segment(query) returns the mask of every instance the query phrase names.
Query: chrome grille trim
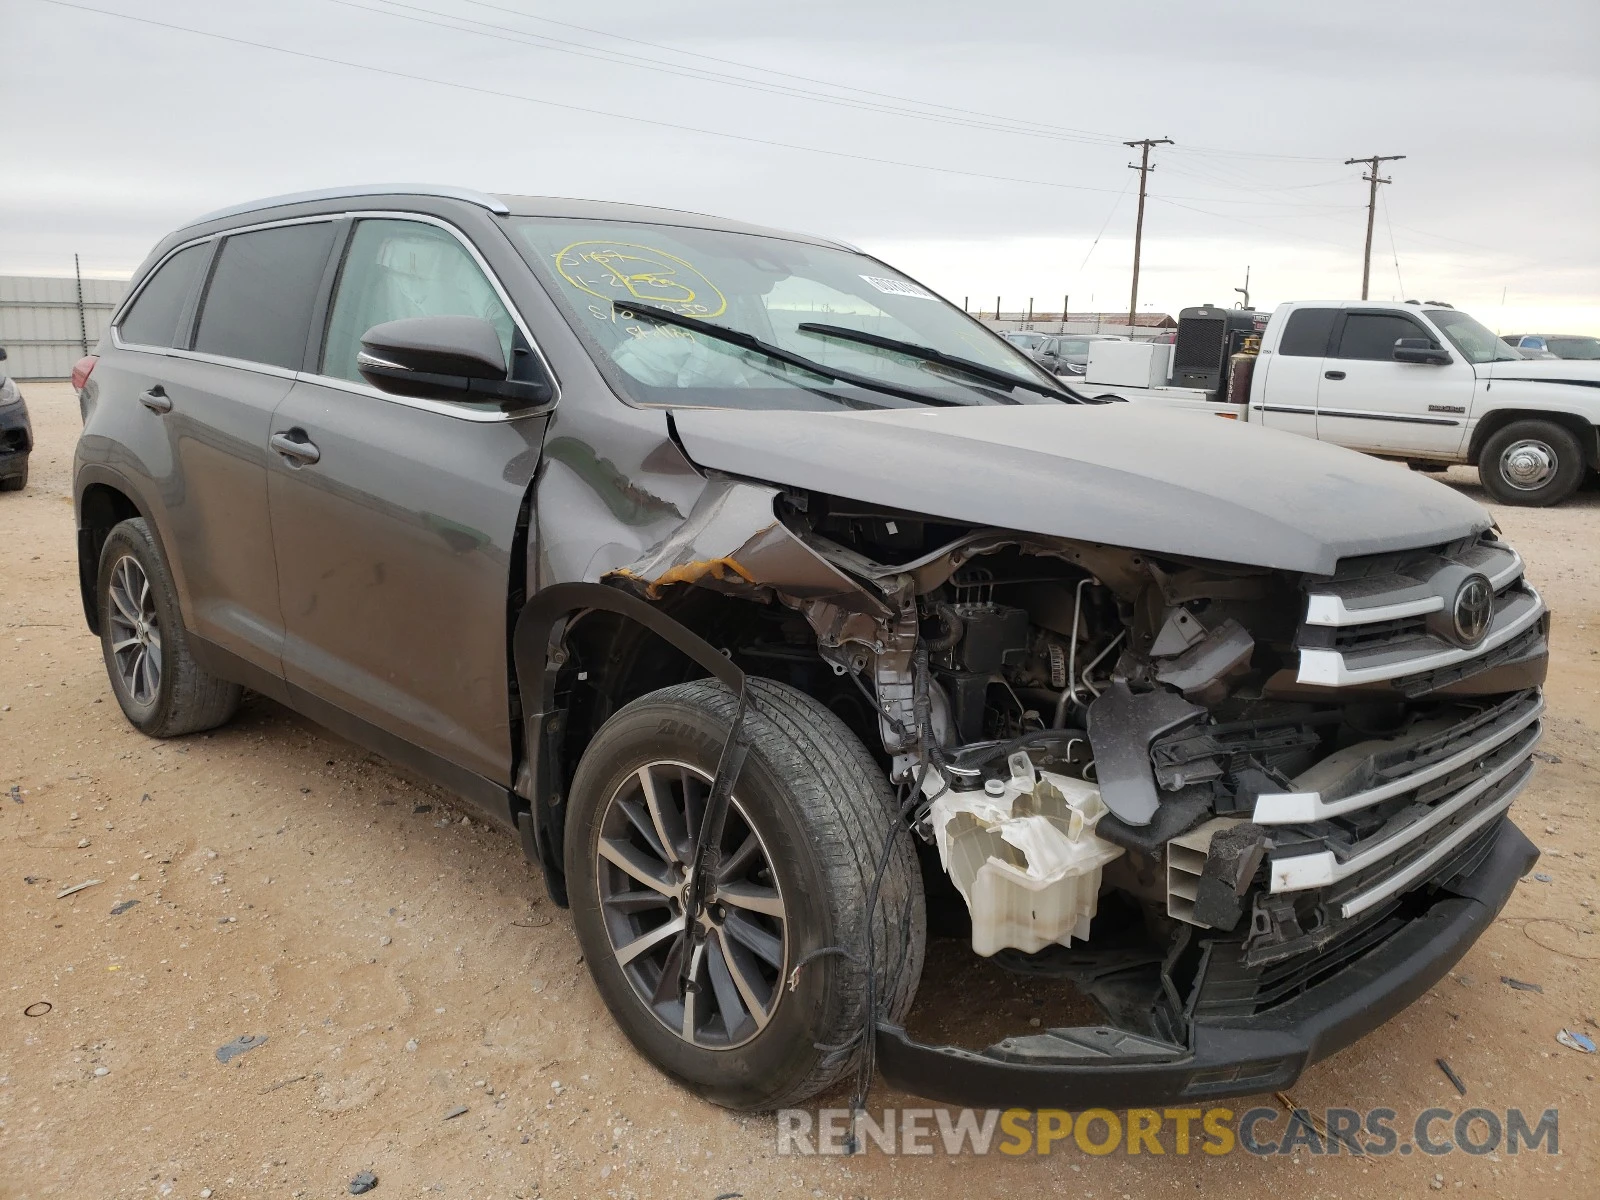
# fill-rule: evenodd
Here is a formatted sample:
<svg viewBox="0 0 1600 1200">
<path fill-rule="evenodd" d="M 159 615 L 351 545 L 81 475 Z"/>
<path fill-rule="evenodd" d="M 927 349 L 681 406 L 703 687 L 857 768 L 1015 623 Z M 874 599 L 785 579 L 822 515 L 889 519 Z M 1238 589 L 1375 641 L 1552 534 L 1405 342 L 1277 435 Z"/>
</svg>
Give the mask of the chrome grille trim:
<svg viewBox="0 0 1600 1200">
<path fill-rule="evenodd" d="M 1375 787 L 1337 800 L 1323 801 L 1320 792 L 1263 793 L 1257 797 L 1252 816 L 1253 822 L 1260 825 L 1278 825 L 1314 822 L 1364 808 L 1416 788 L 1449 774 L 1509 742 L 1539 720 L 1545 708 L 1544 697 L 1540 695 L 1533 706 L 1511 725 L 1440 760 L 1411 773 Z"/>
<path fill-rule="evenodd" d="M 1489 634 L 1478 646 L 1470 648 L 1454 647 L 1369 667 L 1348 666 L 1345 651 L 1302 648 L 1297 679 L 1300 683 L 1332 687 L 1342 687 L 1388 680 L 1454 666 L 1490 652 L 1534 626 L 1544 614 L 1545 607 L 1537 591 L 1524 582 L 1521 602 L 1515 599 L 1497 616 Z"/>
<path fill-rule="evenodd" d="M 1507 792 L 1414 862 L 1384 878 L 1372 888 L 1343 903 L 1344 915 L 1349 916 L 1396 892 L 1424 873 L 1427 865 L 1436 862 L 1491 816 L 1505 811 L 1534 770 L 1531 757 L 1522 754 L 1477 779 L 1423 817 L 1387 838 L 1365 847 L 1341 863 L 1332 850 L 1274 860 L 1270 869 L 1270 887 L 1273 894 L 1323 887 L 1340 882 L 1381 863 L 1467 807 L 1484 794 L 1506 779 L 1517 776 Z"/>
</svg>

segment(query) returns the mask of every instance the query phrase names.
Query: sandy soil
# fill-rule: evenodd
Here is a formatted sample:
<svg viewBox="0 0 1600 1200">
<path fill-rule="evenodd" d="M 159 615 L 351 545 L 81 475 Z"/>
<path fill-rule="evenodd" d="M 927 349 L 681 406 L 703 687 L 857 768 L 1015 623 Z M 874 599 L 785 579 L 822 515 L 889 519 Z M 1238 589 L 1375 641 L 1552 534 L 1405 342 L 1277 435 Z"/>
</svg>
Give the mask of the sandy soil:
<svg viewBox="0 0 1600 1200">
<path fill-rule="evenodd" d="M 1557 615 L 1546 764 L 1515 807 L 1519 823 L 1542 846 L 1548 882 L 1524 879 L 1498 924 L 1435 990 L 1377 1033 L 1310 1070 L 1292 1093 L 1300 1105 L 1396 1108 L 1403 1124 L 1426 1106 L 1560 1109 L 1561 1154 L 1381 1158 L 1173 1156 L 1088 1156 L 1068 1144 L 1047 1158 L 778 1158 L 773 1119 L 731 1116 L 680 1091 L 637 1057 L 611 1023 L 581 966 L 567 915 L 551 905 L 511 839 L 466 819 L 453 802 L 270 702 L 251 700 L 235 722 L 217 733 L 162 744 L 132 732 L 108 692 L 97 643 L 83 628 L 76 581 L 69 474 L 79 415 L 67 386 L 27 386 L 39 441 L 28 491 L 0 496 L 0 1196 L 336 1196 L 364 1168 L 381 1177 L 376 1195 L 694 1197 L 991 1195 L 1054 1192 L 1107 1198 L 1223 1191 L 1242 1196 L 1352 1196 L 1462 1192 L 1525 1197 L 1580 1193 L 1596 1169 L 1596 1059 L 1556 1044 L 1561 1027 L 1598 1031 L 1596 789 L 1600 776 L 1600 491 L 1555 510 L 1499 513 Z M 223 1066 L 215 1049 L 246 1033 L 267 1040 Z M 975 1004 L 973 992 L 935 987 L 924 1003 Z M 1434 1062 L 1444 1056 L 1469 1089 L 1462 1101 Z M 1482 500 L 1470 472 L 1454 471 L 1450 481 Z M 1501 975 L 1541 984 L 1543 993 L 1510 990 Z M 101 883 L 64 899 L 57 892 L 91 878 Z M 874 1105 L 909 1102 L 880 1088 Z"/>
</svg>

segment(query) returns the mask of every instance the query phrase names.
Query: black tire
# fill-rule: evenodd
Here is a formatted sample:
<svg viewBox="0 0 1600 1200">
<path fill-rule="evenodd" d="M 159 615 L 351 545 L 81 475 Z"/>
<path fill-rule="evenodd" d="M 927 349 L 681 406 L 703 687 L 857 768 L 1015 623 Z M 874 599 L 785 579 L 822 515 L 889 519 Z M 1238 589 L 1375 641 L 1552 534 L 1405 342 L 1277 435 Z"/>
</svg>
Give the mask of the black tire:
<svg viewBox="0 0 1600 1200">
<path fill-rule="evenodd" d="M 1514 506 L 1551 506 L 1568 498 L 1582 483 L 1586 470 L 1582 446 L 1570 430 L 1549 420 L 1518 420 L 1493 433 L 1483 445 L 1479 460 L 1479 476 L 1486 491 L 1499 503 Z"/>
<path fill-rule="evenodd" d="M 242 692 L 241 686 L 213 677 L 192 658 L 174 586 L 162 555 L 144 519 L 135 517 L 117 524 L 106 539 L 98 565 L 96 600 L 103 655 L 113 691 L 128 721 L 148 736 L 165 738 L 211 729 L 226 722 L 237 710 Z M 140 644 L 119 651 L 129 624 L 124 609 L 118 608 L 112 594 L 117 580 L 133 573 L 122 564 L 125 559 L 133 560 L 148 586 L 138 612 L 146 631 L 155 633 Z M 128 671 L 130 653 L 136 662 L 141 647 L 147 652 L 142 662 L 150 662 L 149 650 L 154 649 L 155 674 Z"/>
<path fill-rule="evenodd" d="M 765 1024 L 740 1043 L 714 1048 L 690 1040 L 647 1003 L 629 972 L 650 972 L 653 964 L 624 967 L 613 944 L 615 922 L 642 920 L 601 906 L 602 887 L 614 887 L 614 864 L 600 858 L 602 828 L 616 829 L 614 808 L 645 764 L 687 763 L 704 780 L 713 777 L 737 704 L 733 693 L 711 680 L 663 688 L 629 704 L 606 722 L 586 750 L 573 780 L 566 830 L 565 867 L 576 932 L 598 990 L 625 1033 L 646 1057 L 696 1093 L 730 1109 L 763 1110 L 792 1106 L 831 1085 L 858 1061 L 855 1053 L 822 1050 L 848 1042 L 863 1026 L 867 974 L 863 967 L 867 900 L 889 830 L 897 825 L 874 920 L 877 1010 L 893 1021 L 904 1020 L 920 978 L 925 940 L 925 913 L 921 877 L 910 832 L 897 821 L 894 797 L 882 770 L 853 733 L 823 704 L 784 684 L 752 678 L 746 722 L 752 745 L 734 790 L 740 820 L 757 834 L 783 907 L 783 955 Z M 834 945 L 857 957 L 826 953 L 806 963 L 792 993 L 786 978 L 807 955 Z M 740 917 L 731 904 L 721 912 Z"/>
<path fill-rule="evenodd" d="M 19 470 L 10 475 L 0 479 L 0 491 L 23 491 L 26 487 L 29 476 L 29 466 L 26 459 Z"/>
</svg>

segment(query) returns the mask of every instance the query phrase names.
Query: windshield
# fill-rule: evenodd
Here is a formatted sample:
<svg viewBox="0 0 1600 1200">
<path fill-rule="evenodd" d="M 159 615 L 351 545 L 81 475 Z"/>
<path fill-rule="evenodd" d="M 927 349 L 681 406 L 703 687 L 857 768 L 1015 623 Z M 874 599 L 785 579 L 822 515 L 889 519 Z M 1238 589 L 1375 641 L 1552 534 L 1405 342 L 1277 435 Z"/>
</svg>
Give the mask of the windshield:
<svg viewBox="0 0 1600 1200">
<path fill-rule="evenodd" d="M 1585 336 L 1550 336 L 1545 339 L 1547 348 L 1559 358 L 1573 360 L 1600 360 L 1600 338 Z"/>
<path fill-rule="evenodd" d="M 839 327 L 942 352 L 1047 388 L 1054 383 L 1023 352 L 985 330 L 967 315 L 885 265 L 858 253 L 767 236 L 687 227 L 562 218 L 520 217 L 510 221 L 527 259 L 546 280 L 584 339 L 599 350 L 602 368 L 637 403 L 752 408 L 916 407 L 917 400 L 818 375 L 755 350 L 626 311 L 630 301 L 744 333 L 811 362 L 950 404 L 1058 403 L 1048 397 L 976 377 L 957 366 L 926 361 L 912 353 L 798 328 L 803 324 Z"/>
<path fill-rule="evenodd" d="M 1426 309 L 1426 314 L 1440 329 L 1460 353 L 1472 364 L 1519 360 L 1524 357 L 1470 315 L 1454 309 Z"/>
</svg>

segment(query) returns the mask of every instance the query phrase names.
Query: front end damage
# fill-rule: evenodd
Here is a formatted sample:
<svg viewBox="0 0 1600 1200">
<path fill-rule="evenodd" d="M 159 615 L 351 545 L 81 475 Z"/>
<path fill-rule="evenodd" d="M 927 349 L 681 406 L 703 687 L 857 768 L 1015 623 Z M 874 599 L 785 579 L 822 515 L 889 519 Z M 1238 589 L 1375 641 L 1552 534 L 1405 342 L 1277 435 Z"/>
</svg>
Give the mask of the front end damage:
<svg viewBox="0 0 1600 1200">
<path fill-rule="evenodd" d="M 1149 1104 L 1283 1087 L 1307 1065 L 1380 1024 L 1431 986 L 1486 928 L 1537 853 L 1505 815 L 1529 776 L 1540 725 L 1548 617 L 1516 554 L 1490 531 L 1416 549 L 1342 558 L 1329 576 L 1205 560 L 950 522 L 820 493 L 712 477 L 686 522 L 660 545 L 603 580 L 659 603 L 698 589 L 744 600 L 761 621 L 731 621 L 705 635 L 744 670 L 805 680 L 854 725 L 902 791 L 929 864 L 965 902 L 972 950 L 1014 970 L 1071 983 L 1101 1010 L 1101 1024 L 1020 1032 L 982 1050 L 926 1045 L 887 1022 L 877 1029 L 878 1064 L 890 1081 L 928 1097 L 974 1105 Z"/>
</svg>

